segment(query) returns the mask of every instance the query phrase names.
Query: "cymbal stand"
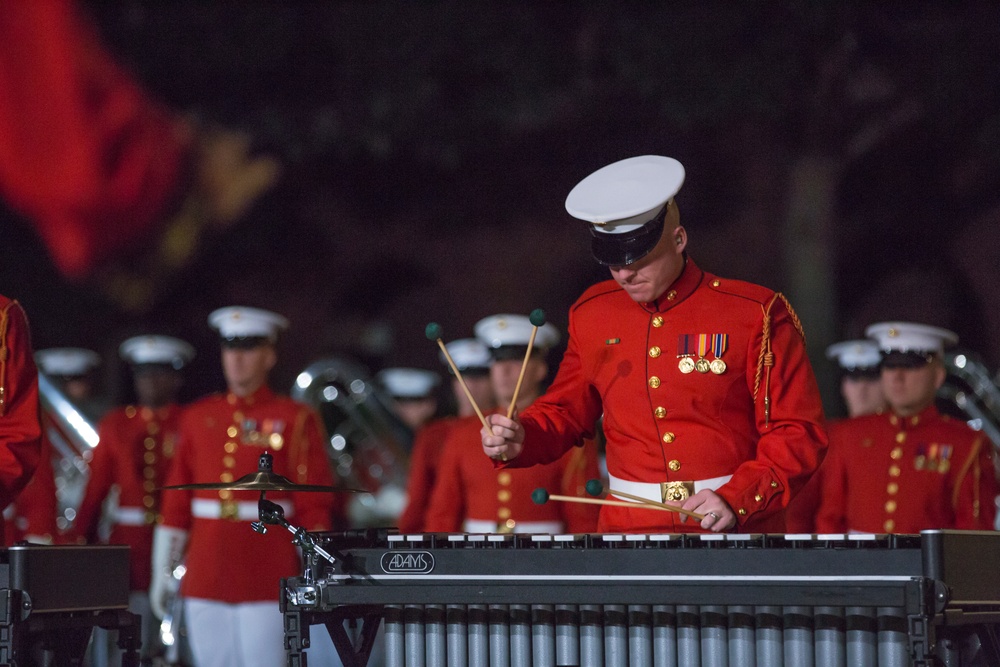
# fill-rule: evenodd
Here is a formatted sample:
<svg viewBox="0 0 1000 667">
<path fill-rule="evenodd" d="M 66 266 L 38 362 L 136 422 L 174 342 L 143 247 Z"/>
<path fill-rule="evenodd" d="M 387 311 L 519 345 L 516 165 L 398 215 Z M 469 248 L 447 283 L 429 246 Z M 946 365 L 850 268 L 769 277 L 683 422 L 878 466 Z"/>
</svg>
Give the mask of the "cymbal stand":
<svg viewBox="0 0 1000 667">
<path fill-rule="evenodd" d="M 317 569 L 318 559 L 322 557 L 332 565 L 336 563 L 335 558 L 320 546 L 315 538 L 303 528 L 294 526 L 285 520 L 283 507 L 265 498 L 266 491 L 262 491 L 258 502 L 259 520 L 251 523 L 252 530 L 260 534 L 265 534 L 267 530 L 267 524 L 281 525 L 294 535 L 292 542 L 301 549 L 308 563 L 302 578 L 305 584 L 314 584 L 313 572 Z"/>
</svg>

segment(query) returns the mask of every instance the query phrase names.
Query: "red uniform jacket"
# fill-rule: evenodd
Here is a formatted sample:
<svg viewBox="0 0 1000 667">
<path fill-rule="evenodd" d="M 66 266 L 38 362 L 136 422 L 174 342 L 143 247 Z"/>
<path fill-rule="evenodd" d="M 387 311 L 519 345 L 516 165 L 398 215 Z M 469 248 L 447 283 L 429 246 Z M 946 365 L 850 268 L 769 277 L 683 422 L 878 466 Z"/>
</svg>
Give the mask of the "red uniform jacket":
<svg viewBox="0 0 1000 667">
<path fill-rule="evenodd" d="M 445 439 L 458 422 L 457 417 L 446 417 L 428 422 L 416 435 L 410 458 L 407 485 L 407 505 L 397 522 L 397 529 L 404 534 L 420 533 L 424 528 L 425 516 L 430 500 Z"/>
<path fill-rule="evenodd" d="M 588 288 L 570 310 L 568 347 L 552 387 L 520 416 L 526 433 L 522 454 L 500 467 L 521 467 L 553 460 L 592 432 L 603 412 L 609 475 L 631 482 L 698 481 L 733 475 L 717 492 L 736 511 L 739 531 L 782 532 L 783 508 L 816 467 L 826 443 L 820 397 L 797 318 L 782 296 L 760 286 L 706 274 L 689 259 L 679 279 L 654 303 L 637 304 L 612 280 Z M 697 531 L 698 525 L 667 512 L 602 506 L 599 530 L 616 532 Z M 723 360 L 722 372 L 681 372 L 680 361 Z"/>
<path fill-rule="evenodd" d="M 98 424 L 99 444 L 93 451 L 87 485 L 70 538 L 93 543 L 98 542 L 98 528 L 102 513 L 102 507 L 113 487 L 118 489 L 118 501 L 107 543 L 130 545 L 130 586 L 132 590 L 146 592 L 150 584 L 152 534 L 160 508 L 161 491 L 176 445 L 180 406 L 170 405 L 155 410 L 147 407 L 126 406 L 110 412 Z"/>
<path fill-rule="evenodd" d="M 599 506 L 588 504 L 573 504 L 554 501 L 537 505 L 532 499 L 533 490 L 543 488 L 551 494 L 585 496 L 586 481 L 599 477 L 596 445 L 591 441 L 585 446 L 565 453 L 554 462 L 525 469 L 497 470 L 482 452 L 480 432 L 482 425 L 477 415 L 460 419 L 446 438 L 437 470 L 437 477 L 426 516 L 425 529 L 429 532 L 463 532 L 465 520 L 484 522 L 500 527 L 490 532 L 519 530 L 516 524 L 526 522 L 545 522 L 562 526 L 554 532 L 579 533 L 596 532 Z"/>
<path fill-rule="evenodd" d="M 37 371 L 34 363 L 28 323 L 25 313 L 17 302 L 0 295 L 0 507 L 5 507 L 13 501 L 25 486 L 39 464 L 41 453 L 41 432 L 39 412 Z M 0 519 L 0 537 L 3 531 L 3 523 Z"/>
<path fill-rule="evenodd" d="M 231 394 L 213 395 L 191 404 L 181 415 L 176 453 L 167 478 L 167 485 L 230 482 L 257 471 L 260 454 L 267 450 L 273 455 L 273 472 L 299 484 L 332 485 L 332 474 L 325 447 L 325 438 L 319 418 L 311 408 L 264 387 L 245 399 Z M 190 531 L 186 560 L 187 571 L 182 582 L 182 596 L 232 603 L 276 600 L 279 578 L 302 574 L 301 562 L 289 531 L 272 525 L 264 536 L 250 528 L 260 492 L 220 490 L 165 490 L 162 501 L 162 524 Z M 334 511 L 342 515 L 344 503 L 338 494 L 319 492 L 271 492 L 265 498 L 285 506 L 285 518 L 291 525 L 313 531 L 329 529 Z M 242 503 L 243 519 L 238 515 Z"/>
<path fill-rule="evenodd" d="M 904 418 L 890 412 L 845 420 L 830 427 L 830 450 L 820 469 L 821 491 L 816 531 L 826 533 L 854 531 L 873 533 L 915 533 L 927 529 L 968 529 L 989 530 L 993 528 L 997 487 L 988 440 L 963 423 L 941 414 L 932 405 L 917 415 Z"/>
<path fill-rule="evenodd" d="M 49 420 L 43 415 L 40 420 L 43 426 L 43 433 L 41 441 L 41 457 L 34 473 L 16 500 L 3 511 L 7 519 L 6 544 L 10 545 L 31 537 L 47 539 L 51 544 L 61 541 L 57 520 L 58 514 L 58 501 L 55 477 L 56 453 L 47 434 L 50 424 Z"/>
</svg>

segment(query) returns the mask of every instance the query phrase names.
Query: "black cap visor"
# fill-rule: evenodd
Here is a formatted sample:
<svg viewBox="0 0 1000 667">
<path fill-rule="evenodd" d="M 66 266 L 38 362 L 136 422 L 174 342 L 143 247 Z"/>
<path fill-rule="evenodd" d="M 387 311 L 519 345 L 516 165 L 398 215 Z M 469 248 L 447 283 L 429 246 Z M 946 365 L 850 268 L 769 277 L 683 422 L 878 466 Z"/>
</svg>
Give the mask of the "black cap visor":
<svg viewBox="0 0 1000 667">
<path fill-rule="evenodd" d="M 458 368 L 463 377 L 487 377 L 490 373 L 489 367 L 474 366 L 476 367 L 472 367 Z M 449 365 L 448 371 L 451 376 L 456 375 Z"/>
<path fill-rule="evenodd" d="M 592 254 L 599 263 L 606 266 L 623 266 L 631 264 L 646 256 L 656 245 L 661 238 L 667 206 L 665 204 L 658 214 L 651 220 L 638 229 L 628 232 L 617 234 L 602 232 L 596 227 L 591 224 L 592 244 Z"/>
<path fill-rule="evenodd" d="M 495 361 L 516 360 L 523 360 L 527 350 L 527 345 L 505 345 L 490 349 L 491 358 Z"/>
<path fill-rule="evenodd" d="M 862 367 L 846 368 L 842 369 L 842 377 L 857 380 L 877 380 L 880 374 L 880 370 L 878 366 L 866 366 Z"/>
<path fill-rule="evenodd" d="M 172 363 L 170 362 L 156 362 L 132 363 L 131 368 L 134 374 L 139 375 L 147 374 L 176 373 L 183 367 L 183 362 L 178 360 Z"/>
<path fill-rule="evenodd" d="M 221 344 L 223 348 L 234 349 L 251 349 L 272 343 L 266 336 L 235 336 L 231 337 L 222 337 Z"/>
<path fill-rule="evenodd" d="M 925 352 L 905 351 L 891 350 L 893 351 L 883 352 L 881 367 L 887 369 L 898 369 L 896 368 L 911 369 L 922 368 L 932 361 L 935 355 L 931 352 Z"/>
</svg>

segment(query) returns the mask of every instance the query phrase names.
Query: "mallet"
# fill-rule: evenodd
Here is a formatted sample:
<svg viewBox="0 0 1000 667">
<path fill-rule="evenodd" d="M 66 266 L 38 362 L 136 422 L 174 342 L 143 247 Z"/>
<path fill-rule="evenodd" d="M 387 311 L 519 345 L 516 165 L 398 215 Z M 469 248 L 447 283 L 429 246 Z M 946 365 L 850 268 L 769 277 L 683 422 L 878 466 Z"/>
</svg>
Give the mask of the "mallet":
<svg viewBox="0 0 1000 667">
<path fill-rule="evenodd" d="M 442 340 L 443 331 L 439 324 L 432 322 L 427 325 L 425 329 L 425 334 L 429 340 L 436 341 L 442 352 L 447 362 L 454 373 L 471 404 L 483 425 L 487 430 L 491 430 L 489 425 L 464 380 Z"/>
<path fill-rule="evenodd" d="M 610 490 L 611 495 L 636 501 L 635 503 L 624 503 L 633 506 L 637 503 L 652 507 L 665 509 L 688 516 L 701 521 L 706 516 L 696 512 L 668 504 L 655 501 L 649 499 L 615 490 Z M 598 496 L 602 495 L 604 491 L 602 483 L 599 480 L 593 479 L 587 482 L 585 486 L 586 492 L 592 496 Z"/>
<path fill-rule="evenodd" d="M 638 504 L 626 501 L 615 501 L 602 499 L 550 494 L 543 488 L 536 488 L 532 493 L 531 497 L 535 504 L 544 504 L 550 500 L 566 502 L 636 508 Z M 672 511 L 665 506 L 651 505 L 638 505 L 639 508 L 645 507 L 649 509 L 654 509 L 664 511 Z"/>
<path fill-rule="evenodd" d="M 512 418 L 513 413 L 515 409 L 518 396 L 525 373 L 527 364 L 531 354 L 535 338 L 539 327 L 545 325 L 545 312 L 541 309 L 534 309 L 529 316 L 529 321 L 533 326 L 522 365 L 509 408 L 506 415 L 508 419 Z"/>
</svg>

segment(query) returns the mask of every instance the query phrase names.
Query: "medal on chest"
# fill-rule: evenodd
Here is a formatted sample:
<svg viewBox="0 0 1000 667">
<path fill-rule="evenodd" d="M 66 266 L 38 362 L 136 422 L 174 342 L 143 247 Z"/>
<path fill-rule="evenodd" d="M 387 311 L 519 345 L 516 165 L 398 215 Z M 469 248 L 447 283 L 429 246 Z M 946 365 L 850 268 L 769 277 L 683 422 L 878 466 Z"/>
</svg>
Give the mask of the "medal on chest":
<svg viewBox="0 0 1000 667">
<path fill-rule="evenodd" d="M 920 471 L 924 470 L 941 474 L 947 473 L 950 468 L 950 461 L 953 451 L 953 446 L 944 444 L 933 443 L 929 444 L 921 443 L 916 447 L 916 454 L 913 461 L 914 469 Z"/>
<path fill-rule="evenodd" d="M 727 364 L 722 358 L 728 347 L 728 334 L 721 333 L 709 334 L 679 334 L 678 339 L 678 369 L 686 375 L 696 371 L 702 374 L 712 373 L 718 375 L 724 374 L 727 369 Z M 712 359 L 708 358 L 711 352 Z"/>
<path fill-rule="evenodd" d="M 240 423 L 240 435 L 241 443 L 245 445 L 269 448 L 277 451 L 283 447 L 285 422 L 279 419 L 265 419 L 260 421 L 247 418 Z"/>
</svg>

